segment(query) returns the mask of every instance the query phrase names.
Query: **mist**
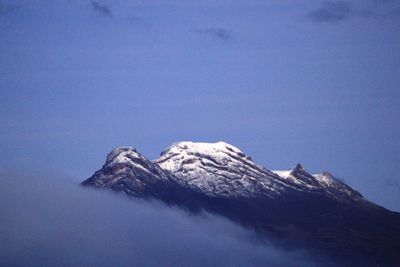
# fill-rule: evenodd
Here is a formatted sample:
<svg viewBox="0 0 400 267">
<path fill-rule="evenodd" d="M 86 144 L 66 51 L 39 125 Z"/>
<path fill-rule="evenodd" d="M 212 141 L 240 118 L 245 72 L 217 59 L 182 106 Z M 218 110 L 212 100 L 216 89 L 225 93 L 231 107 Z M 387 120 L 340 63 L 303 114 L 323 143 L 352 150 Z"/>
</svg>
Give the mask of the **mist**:
<svg viewBox="0 0 400 267">
<path fill-rule="evenodd" d="M 206 213 L 195 216 L 156 201 L 146 201 L 107 191 L 84 188 L 65 178 L 47 174 L 18 174 L 2 171 L 0 175 L 0 207 L 1 213 L 0 266 L 295 266 L 319 266 L 320 262 L 315 261 L 306 250 L 287 250 L 276 247 L 269 243 L 259 241 L 254 233 L 219 217 Z"/>
</svg>

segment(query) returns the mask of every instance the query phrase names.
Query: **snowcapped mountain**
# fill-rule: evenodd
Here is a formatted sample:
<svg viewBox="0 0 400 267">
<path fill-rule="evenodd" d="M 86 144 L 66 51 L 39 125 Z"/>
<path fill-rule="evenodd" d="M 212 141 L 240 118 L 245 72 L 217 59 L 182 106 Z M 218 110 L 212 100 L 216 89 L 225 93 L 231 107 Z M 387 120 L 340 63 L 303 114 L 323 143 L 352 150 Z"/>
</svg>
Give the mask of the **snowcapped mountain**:
<svg viewBox="0 0 400 267">
<path fill-rule="evenodd" d="M 138 152 L 134 148 L 126 147 L 117 148 L 110 152 L 103 167 L 81 184 L 98 188 L 106 188 L 132 196 L 158 199 L 168 204 L 176 205 L 188 210 L 197 212 L 203 210 L 218 214 L 258 231 L 262 235 L 273 236 L 304 243 L 313 248 L 326 249 L 330 254 L 353 260 L 355 254 L 365 255 L 364 260 L 379 263 L 400 263 L 400 258 L 397 253 L 400 249 L 400 216 L 368 201 L 358 192 L 328 173 L 310 174 L 300 164 L 289 170 L 270 170 L 256 163 L 238 148 L 224 142 L 210 143 L 178 142 L 166 149 L 157 160 L 151 161 Z M 380 243 L 380 249 L 376 250 L 376 243 Z"/>
<path fill-rule="evenodd" d="M 341 182 L 330 174 L 326 172 L 319 174 L 312 175 L 305 171 L 299 163 L 294 169 L 283 171 L 271 171 L 253 162 L 251 158 L 245 154 L 239 149 L 224 142 L 208 143 L 180 142 L 173 145 L 163 152 L 161 154 L 160 158 L 154 161 L 163 169 L 169 171 L 182 186 L 188 186 L 192 189 L 211 196 L 226 197 L 248 197 L 267 196 L 273 199 L 279 195 L 295 190 L 306 192 L 325 193 L 333 197 L 343 201 L 354 200 L 359 201 L 364 200 L 361 194 Z"/>
<path fill-rule="evenodd" d="M 267 169 L 255 163 L 241 151 L 237 148 L 224 142 L 210 143 L 179 142 L 170 147 L 162 153 L 160 158 L 155 161 L 159 166 L 173 174 L 177 181 L 183 186 L 189 185 L 194 190 L 199 191 L 211 196 L 256 196 L 263 195 L 273 197 L 281 191 L 285 190 L 285 185 L 280 177 Z"/>
<path fill-rule="evenodd" d="M 110 188 L 119 191 L 123 191 L 132 195 L 146 195 L 153 186 L 159 183 L 169 182 L 173 182 L 173 178 L 156 164 L 147 159 L 133 148 L 129 147 L 121 147 L 113 150 L 108 154 L 106 162 L 101 170 L 97 171 L 92 177 L 83 182 L 84 185 L 90 185 L 101 188 Z"/>
<path fill-rule="evenodd" d="M 256 163 L 239 149 L 224 142 L 208 143 L 180 142 L 174 144 L 164 151 L 158 159 L 150 161 L 132 147 L 122 147 L 112 150 L 107 157 L 105 165 L 89 179 L 84 182 L 84 184 L 100 187 L 110 188 L 134 195 L 143 195 L 155 185 L 163 183 L 167 184 L 176 183 L 185 188 L 213 197 L 268 197 L 272 199 L 289 192 L 295 191 L 323 193 L 342 201 L 347 200 L 354 200 L 359 201 L 364 199 L 360 194 L 335 178 L 328 173 L 312 175 L 305 171 L 300 164 L 291 170 L 283 171 L 271 171 Z"/>
<path fill-rule="evenodd" d="M 163 170 L 160 166 L 146 158 L 134 148 L 130 147 L 121 147 L 113 150 L 108 154 L 106 161 L 102 168 L 96 172 L 92 177 L 82 182 L 82 185 L 99 188 L 110 189 L 117 192 L 123 192 L 130 196 L 146 198 L 155 198 L 163 201 L 167 203 L 172 203 L 180 206 L 184 206 L 190 208 L 195 208 L 191 199 L 197 195 L 189 190 L 184 186 L 175 182 L 176 178 L 171 175 L 168 171 Z"/>
</svg>

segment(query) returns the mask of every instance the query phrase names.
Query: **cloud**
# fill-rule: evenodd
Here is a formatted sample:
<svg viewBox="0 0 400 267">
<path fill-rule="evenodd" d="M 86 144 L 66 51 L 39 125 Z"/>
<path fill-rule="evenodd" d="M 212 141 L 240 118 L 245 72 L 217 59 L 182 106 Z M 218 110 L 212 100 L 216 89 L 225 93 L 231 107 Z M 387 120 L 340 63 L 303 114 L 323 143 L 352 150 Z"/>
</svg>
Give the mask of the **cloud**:
<svg viewBox="0 0 400 267">
<path fill-rule="evenodd" d="M 229 41 L 233 40 L 233 33 L 230 31 L 224 28 L 216 27 L 209 27 L 207 28 L 201 28 L 195 29 L 195 33 L 206 36 L 209 36 L 213 38 L 218 39 L 222 41 Z"/>
<path fill-rule="evenodd" d="M 112 11 L 111 10 L 107 5 L 99 3 L 98 1 L 91 1 L 91 5 L 93 9 L 97 14 L 107 17 L 112 17 L 113 15 Z"/>
<path fill-rule="evenodd" d="M 362 8 L 354 6 L 348 2 L 344 1 L 331 1 L 323 2 L 321 6 L 315 9 L 310 11 L 306 16 L 310 20 L 317 23 L 333 23 L 348 20 L 354 17 L 364 18 L 371 19 L 381 19 L 400 18 L 400 8 L 399 1 L 395 0 L 374 0 L 374 1 L 367 3 L 367 7 Z"/>
<path fill-rule="evenodd" d="M 307 18 L 315 22 L 334 22 L 346 20 L 352 17 L 354 13 L 354 10 L 351 5 L 343 1 L 331 1 L 327 2 L 324 2 L 321 7 L 311 11 L 307 14 Z"/>
<path fill-rule="evenodd" d="M 295 266 L 300 262 L 305 266 L 317 266 L 305 251 L 286 251 L 270 244 L 257 241 L 255 233 L 245 230 L 222 218 L 206 214 L 191 216 L 177 209 L 165 206 L 161 203 L 128 198 L 108 191 L 98 191 L 82 187 L 57 176 L 45 174 L 18 175 L 4 172 L 0 174 L 0 211 L 2 215 L 0 221 L 0 266 L 116 266 Z"/>
</svg>

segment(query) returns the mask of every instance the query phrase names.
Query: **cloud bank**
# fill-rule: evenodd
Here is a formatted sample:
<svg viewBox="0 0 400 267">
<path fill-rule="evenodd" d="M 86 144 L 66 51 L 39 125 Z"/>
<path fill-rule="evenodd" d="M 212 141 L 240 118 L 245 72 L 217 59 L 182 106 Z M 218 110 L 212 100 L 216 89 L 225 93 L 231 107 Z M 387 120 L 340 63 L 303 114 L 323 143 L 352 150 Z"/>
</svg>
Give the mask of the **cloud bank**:
<svg viewBox="0 0 400 267">
<path fill-rule="evenodd" d="M 0 266 L 292 266 L 299 264 L 306 266 L 317 266 L 304 252 L 283 250 L 255 240 L 255 235 L 221 218 L 206 214 L 199 216 L 191 216 L 174 208 L 169 208 L 158 202 L 152 203 L 137 199 L 128 199 L 124 195 L 84 188 L 73 183 L 56 177 L 48 178 L 44 175 L 16 175 L 2 172 L 0 176 L 0 210 L 2 214 L 0 224 Z"/>
</svg>

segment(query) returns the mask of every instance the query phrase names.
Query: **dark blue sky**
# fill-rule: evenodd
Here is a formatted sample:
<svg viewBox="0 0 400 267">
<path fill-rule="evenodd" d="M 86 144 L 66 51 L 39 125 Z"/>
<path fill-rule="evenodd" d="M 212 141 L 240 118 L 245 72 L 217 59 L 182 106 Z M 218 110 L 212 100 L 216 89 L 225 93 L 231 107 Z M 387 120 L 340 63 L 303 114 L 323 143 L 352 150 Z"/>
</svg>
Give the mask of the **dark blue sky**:
<svg viewBox="0 0 400 267">
<path fill-rule="evenodd" d="M 112 0 L 84 1 L 73 0 L 67 1 L 0 1 L 0 168 L 47 169 L 67 175 L 78 182 L 88 177 L 103 164 L 107 153 L 116 146 L 125 145 L 133 146 L 150 158 L 154 158 L 172 142 L 184 140 L 211 142 L 223 140 L 240 148 L 257 162 L 271 169 L 287 169 L 300 162 L 311 172 L 330 171 L 372 200 L 391 209 L 400 210 L 400 179 L 398 170 L 400 161 L 400 2 L 395 0 L 341 1 L 144 1 Z"/>
</svg>

